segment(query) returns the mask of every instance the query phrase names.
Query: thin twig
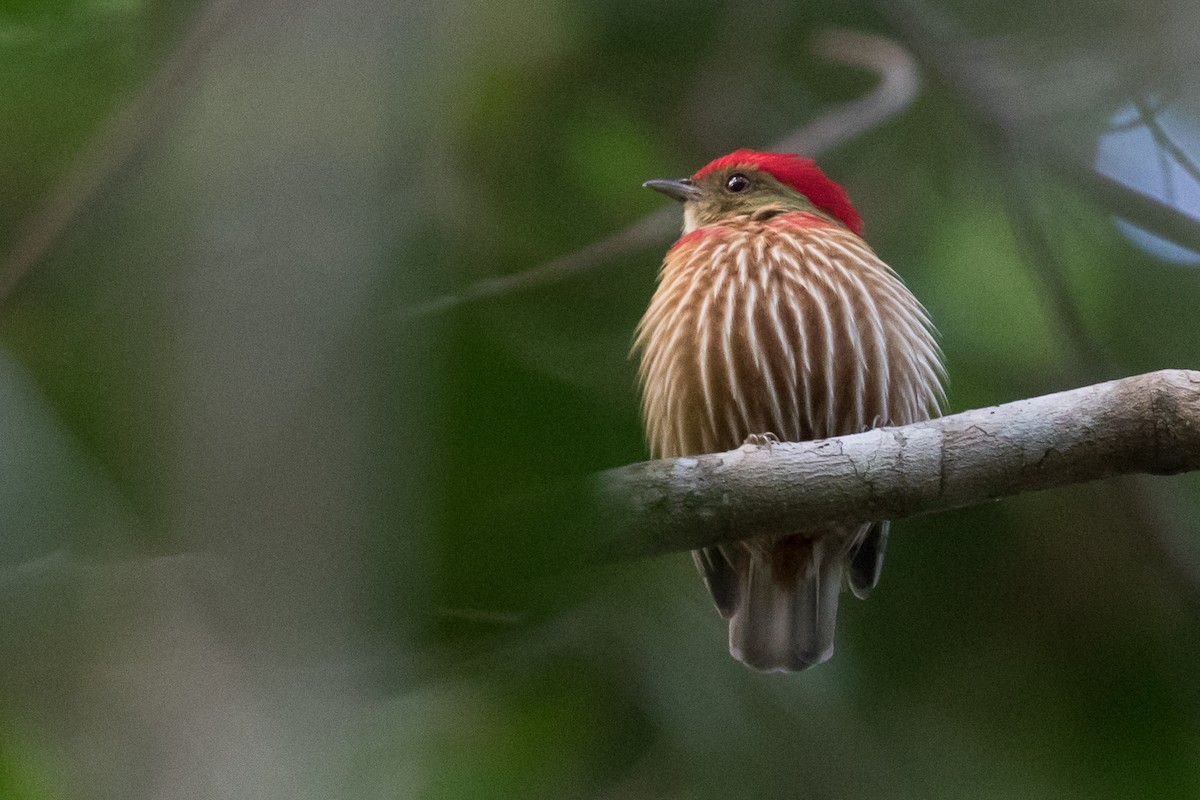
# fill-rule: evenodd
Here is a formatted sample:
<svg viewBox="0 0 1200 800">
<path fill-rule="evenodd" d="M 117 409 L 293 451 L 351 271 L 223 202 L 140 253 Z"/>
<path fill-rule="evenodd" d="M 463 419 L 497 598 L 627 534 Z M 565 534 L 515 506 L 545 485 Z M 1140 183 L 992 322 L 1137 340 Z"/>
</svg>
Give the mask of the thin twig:
<svg viewBox="0 0 1200 800">
<path fill-rule="evenodd" d="M 1044 163 L 1057 175 L 1072 186 L 1081 195 L 1112 213 L 1137 226 L 1186 248 L 1200 252 L 1200 220 L 1187 214 L 1152 197 L 1133 190 L 1124 184 L 1070 158 L 1050 156 Z"/>
<path fill-rule="evenodd" d="M 1156 109 L 1152 109 L 1141 97 L 1135 97 L 1133 101 L 1138 111 L 1140 116 L 1159 148 L 1168 155 L 1196 181 L 1200 184 L 1200 169 L 1183 150 L 1179 147 L 1162 126 L 1157 117 Z"/>
<path fill-rule="evenodd" d="M 908 52 L 892 39 L 856 31 L 830 30 L 818 35 L 813 42 L 815 51 L 830 61 L 871 71 L 879 77 L 879 82 L 871 92 L 858 99 L 841 104 L 776 143 L 772 149 L 782 152 L 798 152 L 813 158 L 833 150 L 865 132 L 872 130 L 902 112 L 918 96 L 920 89 L 920 73 L 916 62 Z"/>
<path fill-rule="evenodd" d="M 1009 141 L 1007 145 L 1046 166 L 1088 200 L 1140 227 L 1190 249 L 1200 251 L 1200 220 L 1098 172 L 1089 164 L 1082 163 L 1043 132 L 1021 124 L 1016 110 L 1003 105 L 1001 93 L 991 90 L 985 83 L 986 65 L 963 51 L 962 45 L 932 34 L 922 21 L 918 5 L 904 0 L 875 3 L 877 8 L 920 62 L 928 67 L 948 87 L 971 115 Z"/>
<path fill-rule="evenodd" d="M 842 104 L 790 134 L 771 148 L 778 151 L 800 152 L 810 157 L 817 157 L 898 114 L 915 98 L 919 90 L 919 75 L 915 63 L 905 50 L 889 39 L 877 35 L 846 31 L 827 31 L 815 38 L 816 51 L 832 61 L 873 71 L 881 78 L 876 87 L 864 97 Z M 515 274 L 485 279 L 458 291 L 404 309 L 397 313 L 404 319 L 420 318 L 441 313 L 475 301 L 553 284 L 649 248 L 666 240 L 679 228 L 678 209 L 664 208 L 645 217 L 619 231 L 568 254 Z"/>
<path fill-rule="evenodd" d="M 748 446 L 724 453 L 635 464 L 602 473 L 596 480 L 595 505 L 607 513 L 598 537 L 588 536 L 593 559 L 618 559 L 687 550 L 759 536 L 793 534 L 884 519 L 894 519 L 969 506 L 1013 495 L 1131 473 L 1172 474 L 1200 469 L 1200 371 L 1166 370 L 904 426 L 809 442 Z"/>
<path fill-rule="evenodd" d="M 646 249 L 667 238 L 679 224 L 679 213 L 676 208 L 665 207 L 616 232 L 565 255 L 518 273 L 481 280 L 457 292 L 444 295 L 402 310 L 399 315 L 407 320 L 439 314 L 474 301 L 557 283 L 577 273 L 586 272 L 627 255 Z"/>
<path fill-rule="evenodd" d="M 32 269 L 44 260 L 66 231 L 144 146 L 161 123 L 212 44 L 234 19 L 239 8 L 239 0 L 212 0 L 197 14 L 191 27 L 175 50 L 138 94 L 130 102 L 113 114 L 69 169 L 42 207 L 28 220 L 0 267 L 0 305 L 9 302 Z"/>
</svg>

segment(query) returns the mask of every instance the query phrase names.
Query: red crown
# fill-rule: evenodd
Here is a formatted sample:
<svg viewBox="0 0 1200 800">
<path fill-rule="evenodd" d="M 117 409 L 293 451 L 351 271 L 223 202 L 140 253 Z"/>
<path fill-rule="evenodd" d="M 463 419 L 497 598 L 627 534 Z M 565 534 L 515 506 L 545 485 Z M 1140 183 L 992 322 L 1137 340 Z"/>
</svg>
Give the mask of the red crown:
<svg viewBox="0 0 1200 800">
<path fill-rule="evenodd" d="M 698 179 L 711 172 L 730 167 L 742 167 L 760 170 L 769 174 L 781 183 L 804 195 L 817 207 L 840 221 L 856 235 L 861 235 L 862 221 L 843 188 L 824 174 L 811 159 L 804 158 L 796 154 L 781 154 L 739 149 L 704 166 L 693 175 L 693 179 Z"/>
</svg>

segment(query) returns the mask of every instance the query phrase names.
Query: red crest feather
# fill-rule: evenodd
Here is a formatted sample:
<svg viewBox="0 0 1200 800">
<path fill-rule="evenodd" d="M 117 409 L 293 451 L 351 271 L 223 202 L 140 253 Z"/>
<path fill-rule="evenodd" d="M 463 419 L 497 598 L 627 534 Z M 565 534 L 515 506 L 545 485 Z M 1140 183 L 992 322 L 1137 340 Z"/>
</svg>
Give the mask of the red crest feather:
<svg viewBox="0 0 1200 800">
<path fill-rule="evenodd" d="M 781 183 L 804 195 L 817 207 L 839 220 L 857 235 L 861 235 L 862 222 L 843 187 L 827 177 L 813 161 L 795 154 L 779 154 L 743 149 L 739 149 L 704 166 L 693 175 L 693 179 L 698 179 L 708 173 L 730 167 L 743 167 L 760 170 L 769 174 Z"/>
</svg>

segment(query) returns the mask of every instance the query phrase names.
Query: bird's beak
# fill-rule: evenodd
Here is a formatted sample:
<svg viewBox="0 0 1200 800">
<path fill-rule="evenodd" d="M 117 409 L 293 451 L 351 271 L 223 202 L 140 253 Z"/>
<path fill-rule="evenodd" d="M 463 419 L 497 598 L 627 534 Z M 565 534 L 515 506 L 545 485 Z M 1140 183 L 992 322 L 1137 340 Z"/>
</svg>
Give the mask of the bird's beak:
<svg viewBox="0 0 1200 800">
<path fill-rule="evenodd" d="M 702 189 L 694 184 L 691 179 L 685 178 L 677 180 L 655 179 L 644 182 L 643 187 L 653 189 L 666 195 L 671 198 L 681 202 L 698 199 L 703 193 Z"/>
</svg>

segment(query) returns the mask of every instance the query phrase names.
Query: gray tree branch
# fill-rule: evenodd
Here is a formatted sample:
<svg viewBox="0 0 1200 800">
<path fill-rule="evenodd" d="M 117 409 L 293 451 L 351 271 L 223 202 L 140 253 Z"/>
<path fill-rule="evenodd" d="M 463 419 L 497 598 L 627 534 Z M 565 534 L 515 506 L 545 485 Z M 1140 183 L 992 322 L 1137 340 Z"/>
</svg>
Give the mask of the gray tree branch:
<svg viewBox="0 0 1200 800">
<path fill-rule="evenodd" d="M 639 463 L 598 474 L 594 488 L 597 505 L 608 513 L 605 538 L 595 543 L 601 560 L 661 554 L 763 535 L 789 534 L 883 519 L 896 519 L 973 505 L 1013 495 L 1131 473 L 1166 475 L 1200 469 L 1200 371 L 1165 370 L 1002 405 L 969 411 L 921 423 L 810 442 L 741 447 L 731 452 Z"/>
</svg>

